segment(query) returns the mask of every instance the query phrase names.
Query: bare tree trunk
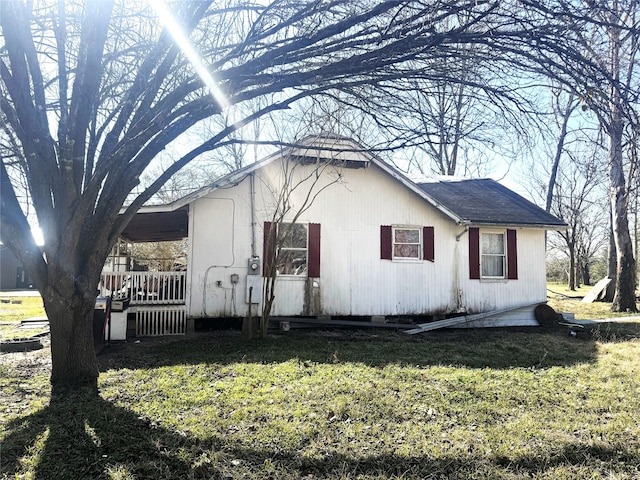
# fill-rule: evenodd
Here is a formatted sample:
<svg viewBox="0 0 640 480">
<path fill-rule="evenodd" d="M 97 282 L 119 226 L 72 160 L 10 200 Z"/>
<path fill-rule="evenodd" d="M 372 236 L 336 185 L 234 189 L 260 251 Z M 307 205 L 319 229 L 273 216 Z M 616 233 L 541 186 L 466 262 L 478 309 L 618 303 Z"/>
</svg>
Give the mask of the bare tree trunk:
<svg viewBox="0 0 640 480">
<path fill-rule="evenodd" d="M 614 170 L 611 174 L 611 206 L 613 214 L 613 228 L 616 251 L 616 265 L 615 292 L 612 305 L 612 311 L 637 311 L 635 298 L 636 278 L 636 268 L 631 237 L 629 231 L 627 212 L 627 199 L 623 176 L 623 183 L 615 182 L 616 178 L 615 170 L 619 169 L 610 165 L 610 171 Z"/>
<path fill-rule="evenodd" d="M 576 290 L 576 269 L 575 250 L 572 245 L 569 248 L 569 257 L 570 263 L 569 268 L 568 289 L 573 291 Z"/>
<path fill-rule="evenodd" d="M 620 94 L 618 82 L 620 67 L 619 53 L 620 49 L 620 29 L 613 27 L 609 27 L 609 60 L 614 79 L 611 86 L 609 102 L 610 108 L 608 131 L 609 137 L 608 170 L 610 185 L 610 195 L 613 233 L 617 255 L 616 260 L 617 264 L 615 286 L 615 292 L 612 304 L 612 311 L 637 311 L 635 298 L 636 278 L 636 268 L 628 222 L 628 198 L 625 181 L 622 146 L 623 140 L 622 100 Z M 617 1 L 615 7 L 612 12 L 617 9 Z"/>
<path fill-rule="evenodd" d="M 553 201 L 553 197 L 557 178 L 558 170 L 568 132 L 568 122 L 575 108 L 573 95 L 570 95 L 568 100 L 566 109 L 562 112 L 560 133 L 559 134 L 556 145 L 556 150 L 553 161 L 547 189 L 545 208 L 546 212 L 551 212 L 551 208 Z M 559 93 L 558 95 L 557 108 L 560 114 L 560 110 Z"/>
<path fill-rule="evenodd" d="M 609 208 L 609 241 L 607 261 L 607 277 L 613 280 L 608 284 L 603 301 L 612 303 L 615 293 L 615 288 L 617 272 L 617 253 L 613 229 L 613 221 L 611 208 Z"/>
<path fill-rule="evenodd" d="M 581 267 L 580 265 L 582 279 L 582 283 L 585 285 L 591 285 L 590 271 L 589 262 L 587 258 L 583 258 L 581 262 Z"/>
<path fill-rule="evenodd" d="M 265 285 L 264 290 L 264 300 L 262 314 L 260 321 L 260 337 L 264 339 L 267 335 L 271 312 L 275 298 L 275 286 L 277 273 L 273 272 L 270 276 L 264 278 Z"/>
<path fill-rule="evenodd" d="M 50 284 L 43 292 L 43 299 L 50 325 L 52 368 L 51 376 L 52 394 L 63 394 L 69 391 L 84 388 L 93 390 L 97 393 L 98 368 L 95 353 L 93 335 L 93 315 L 95 307 L 95 296 L 84 295 L 75 288 L 59 288 Z"/>
<path fill-rule="evenodd" d="M 585 267 L 584 273 L 585 279 L 585 285 L 590 285 L 588 286 L 594 285 L 594 284 L 591 278 L 591 274 L 589 265 L 587 264 Z M 588 280 L 588 283 L 586 283 L 587 282 Z"/>
<path fill-rule="evenodd" d="M 613 237 L 615 243 L 616 257 L 615 292 L 612 304 L 612 311 L 637 311 L 635 296 L 636 280 L 635 263 L 632 240 L 629 231 L 627 202 L 628 198 L 625 185 L 622 157 L 622 122 L 614 120 L 610 128 L 609 162 L 610 196 L 612 217 Z"/>
</svg>

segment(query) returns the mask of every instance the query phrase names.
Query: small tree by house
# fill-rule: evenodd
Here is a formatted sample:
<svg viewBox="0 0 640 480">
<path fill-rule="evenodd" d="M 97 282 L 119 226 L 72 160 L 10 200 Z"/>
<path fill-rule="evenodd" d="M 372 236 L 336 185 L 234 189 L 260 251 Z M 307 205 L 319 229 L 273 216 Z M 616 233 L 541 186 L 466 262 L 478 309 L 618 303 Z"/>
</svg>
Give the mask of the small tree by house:
<svg viewBox="0 0 640 480">
<path fill-rule="evenodd" d="M 311 257 L 319 255 L 319 251 L 313 247 L 315 238 L 320 235 L 315 224 L 306 225 L 298 223 L 299 219 L 313 204 L 317 197 L 341 182 L 340 162 L 322 159 L 318 155 L 313 163 L 301 163 L 290 156 L 284 156 L 282 163 L 281 177 L 278 184 L 270 187 L 273 196 L 269 218 L 264 227 L 264 275 L 262 313 L 260 321 L 260 336 L 266 336 L 271 314 L 276 297 L 278 279 L 279 275 L 307 275 L 307 290 L 314 288 L 310 283 L 320 274 L 309 268 L 310 264 L 317 265 L 315 261 L 310 263 Z"/>
</svg>

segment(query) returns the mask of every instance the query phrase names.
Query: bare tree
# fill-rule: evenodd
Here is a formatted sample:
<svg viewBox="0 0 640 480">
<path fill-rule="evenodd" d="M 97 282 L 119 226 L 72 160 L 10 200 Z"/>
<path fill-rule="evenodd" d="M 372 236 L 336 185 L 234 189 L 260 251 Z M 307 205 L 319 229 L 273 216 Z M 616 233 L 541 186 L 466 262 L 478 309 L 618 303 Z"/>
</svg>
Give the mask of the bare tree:
<svg viewBox="0 0 640 480">
<path fill-rule="evenodd" d="M 607 245 L 609 237 L 609 233 L 606 211 L 601 202 L 596 201 L 583 213 L 581 223 L 579 230 L 581 234 L 578 240 L 576 251 L 576 274 L 577 282 L 581 282 L 584 285 L 593 285 L 592 268 L 597 262 Z"/>
<path fill-rule="evenodd" d="M 545 210 L 550 213 L 557 180 L 558 170 L 560 166 L 560 161 L 563 155 L 569 132 L 568 125 L 572 115 L 578 106 L 578 102 L 575 99 L 573 94 L 569 93 L 566 98 L 565 103 L 562 103 L 562 90 L 558 89 L 552 92 L 553 110 L 555 123 L 558 130 L 556 142 L 546 192 Z"/>
<path fill-rule="evenodd" d="M 556 233 L 562 240 L 569 259 L 568 276 L 568 286 L 569 290 L 575 290 L 584 274 L 592 255 L 596 253 L 606 237 L 606 230 L 598 219 L 602 219 L 601 198 L 598 191 L 601 184 L 601 166 L 597 160 L 597 150 L 594 156 L 581 159 L 574 158 L 563 167 L 557 169 L 557 181 L 555 185 L 555 192 L 551 206 L 551 212 L 566 223 L 569 227 L 566 231 Z"/>
<path fill-rule="evenodd" d="M 590 283 L 589 266 L 602 247 L 607 231 L 602 209 L 603 197 L 603 181 L 600 174 L 605 164 L 602 159 L 605 152 L 599 137 L 599 129 L 584 116 L 579 102 L 571 92 L 557 86 L 549 90 L 550 111 L 542 117 L 539 149 L 545 153 L 541 156 L 548 159 L 548 164 L 536 158 L 532 163 L 527 182 L 538 190 L 531 195 L 538 194 L 546 209 L 566 222 L 568 226 L 567 231 L 551 235 L 549 246 L 562 252 L 568 256 L 567 279 L 570 290 L 575 290 L 581 282 Z"/>
<path fill-rule="evenodd" d="M 96 387 L 98 373 L 90 325 L 100 273 L 112 245 L 133 216 L 177 172 L 203 154 L 236 142 L 234 132 L 273 111 L 284 111 L 303 98 L 341 93 L 352 105 L 372 97 L 371 107 L 360 109 L 376 119 L 375 93 L 410 91 L 418 81 L 448 80 L 458 83 L 455 73 L 439 67 L 447 60 L 466 55 L 471 44 L 474 58 L 498 68 L 500 64 L 524 68 L 537 61 L 541 69 L 569 74 L 580 66 L 580 94 L 602 80 L 601 68 L 582 54 L 574 30 L 563 30 L 544 2 L 461 1 L 425 2 L 418 0 L 355 1 L 351 0 L 273 1 L 266 6 L 250 2 L 177 1 L 169 7 L 162 2 L 125 2 L 118 0 L 74 2 L 32 1 L 0 1 L 0 90 L 0 107 L 4 116 L 0 145 L 20 153 L 12 156 L 3 151 L 0 169 L 0 238 L 24 265 L 42 296 L 51 327 L 53 393 L 81 386 Z M 142 190 L 137 187 L 152 161 L 168 146 L 182 141 L 207 118 L 229 113 L 234 122 L 193 143 Z M 37 245 L 31 233 L 26 204 L 31 204 L 44 235 L 44 246 Z M 518 95 L 507 80 L 500 84 L 480 86 L 492 94 L 507 99 Z M 264 100 L 246 115 L 236 108 L 254 99 Z M 421 138 L 398 138 L 394 147 L 421 143 Z M 20 178 L 27 180 L 29 198 L 23 198 L 20 190 Z M 589 23 L 589 12 L 579 12 L 578 22 Z"/>
<path fill-rule="evenodd" d="M 310 209 L 317 198 L 333 186 L 342 183 L 341 162 L 321 157 L 311 144 L 306 150 L 308 157 L 302 163 L 294 157 L 296 150 L 290 150 L 283 156 L 279 178 L 272 184 L 266 186 L 273 196 L 269 202 L 270 218 L 264 233 L 265 243 L 263 298 L 260 325 L 261 337 L 266 336 L 272 309 L 276 298 L 276 289 L 279 276 L 283 274 L 307 274 L 306 291 L 311 292 L 318 274 L 308 270 L 309 257 L 299 258 L 299 248 L 306 251 L 307 245 L 311 245 L 310 238 L 314 233 L 311 225 L 307 226 L 297 223 L 301 216 Z M 325 152 L 335 138 L 340 138 L 330 134 L 322 134 L 317 137 Z M 315 161 L 308 161 L 315 156 Z"/>
<path fill-rule="evenodd" d="M 593 2 L 585 0 L 574 2 L 544 2 L 533 0 L 524 3 L 533 7 L 535 14 L 557 19 L 565 24 L 565 35 L 573 52 L 579 52 L 577 56 L 567 50 L 562 53 L 556 50 L 557 56 L 546 65 L 540 61 L 544 55 L 540 50 L 531 63 L 532 70 L 537 70 L 541 76 L 552 79 L 570 92 L 583 103 L 583 109 L 588 110 L 594 114 L 606 135 L 608 143 L 607 175 L 609 182 L 612 234 L 611 253 L 615 255 L 614 268 L 609 275 L 615 278 L 612 311 L 636 311 L 635 291 L 636 287 L 636 268 L 628 222 L 628 194 L 625 176 L 629 163 L 625 164 L 624 145 L 624 132 L 628 129 L 636 129 L 638 124 L 638 73 L 636 68 L 640 27 L 637 2 L 615 0 L 611 2 Z M 592 75 L 594 65 L 600 78 L 597 82 Z M 558 65 L 560 59 L 565 60 L 565 65 Z"/>
<path fill-rule="evenodd" d="M 605 3 L 583 2 L 595 20 L 578 37 L 591 61 L 599 65 L 606 74 L 600 86 L 587 90 L 580 98 L 589 109 L 596 115 L 608 141 L 608 156 L 607 169 L 611 210 L 611 229 L 612 233 L 611 252 L 615 254 L 615 270 L 610 266 L 610 276 L 616 279 L 612 304 L 612 311 L 636 311 L 636 264 L 628 221 L 628 188 L 625 171 L 624 138 L 625 129 L 637 129 L 638 120 L 637 111 L 638 73 L 635 67 L 637 60 L 640 22 L 637 2 L 614 1 Z M 575 10 L 568 10 L 568 24 L 575 28 Z"/>
<path fill-rule="evenodd" d="M 637 6 L 636 2 L 628 2 L 633 10 L 627 10 L 615 0 L 607 13 L 610 24 L 607 30 L 609 45 L 607 61 L 614 81 L 609 88 L 609 107 L 606 118 L 603 118 L 603 124 L 609 136 L 609 149 L 608 166 L 612 215 L 612 225 L 617 255 L 616 286 L 612 307 L 613 311 L 637 311 L 636 298 L 636 266 L 628 223 L 628 196 L 623 162 L 624 106 L 623 93 L 618 86 L 621 74 L 624 75 L 621 54 L 629 54 L 627 74 L 631 75 L 637 52 L 637 43 L 625 52 L 624 36 L 619 25 L 636 12 Z M 633 18 L 634 26 L 638 26 L 637 19 Z"/>
</svg>

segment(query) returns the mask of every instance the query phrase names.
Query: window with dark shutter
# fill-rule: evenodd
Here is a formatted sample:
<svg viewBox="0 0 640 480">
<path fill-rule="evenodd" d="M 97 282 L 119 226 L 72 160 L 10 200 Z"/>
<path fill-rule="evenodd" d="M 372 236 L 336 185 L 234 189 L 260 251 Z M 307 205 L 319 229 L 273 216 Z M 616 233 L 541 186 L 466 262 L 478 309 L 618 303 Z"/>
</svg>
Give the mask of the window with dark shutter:
<svg viewBox="0 0 640 480">
<path fill-rule="evenodd" d="M 316 278 L 320 276 L 320 224 L 280 223 L 264 222 L 263 253 L 263 276 L 269 276 L 275 267 L 277 276 L 306 276 Z"/>
<path fill-rule="evenodd" d="M 490 230 L 481 232 L 478 228 L 469 228 L 469 270 L 471 279 L 505 279 L 514 280 L 518 279 L 517 242 L 516 230 L 509 229 L 501 231 Z"/>
<path fill-rule="evenodd" d="M 475 227 L 471 227 L 468 232 L 469 242 L 469 279 L 480 279 L 480 234 L 479 229 Z"/>
<path fill-rule="evenodd" d="M 267 221 L 268 222 L 264 222 L 263 239 L 263 277 L 269 277 L 273 263 L 277 238 L 277 225 Z"/>
<path fill-rule="evenodd" d="M 320 224 L 310 224 L 308 226 L 308 276 L 314 278 L 320 277 Z"/>
<path fill-rule="evenodd" d="M 423 260 L 434 262 L 435 258 L 434 231 L 434 226 L 424 226 L 423 229 Z"/>
<path fill-rule="evenodd" d="M 507 273 L 508 279 L 514 280 L 518 279 L 518 273 L 517 250 L 517 239 L 516 230 L 507 230 Z"/>
<path fill-rule="evenodd" d="M 410 261 L 421 260 L 434 261 L 435 246 L 434 245 L 434 226 L 419 227 L 382 225 L 380 228 L 380 258 L 387 260 Z"/>
<path fill-rule="evenodd" d="M 393 253 L 392 228 L 391 226 L 384 225 L 380 227 L 380 258 L 382 259 L 391 260 Z"/>
</svg>

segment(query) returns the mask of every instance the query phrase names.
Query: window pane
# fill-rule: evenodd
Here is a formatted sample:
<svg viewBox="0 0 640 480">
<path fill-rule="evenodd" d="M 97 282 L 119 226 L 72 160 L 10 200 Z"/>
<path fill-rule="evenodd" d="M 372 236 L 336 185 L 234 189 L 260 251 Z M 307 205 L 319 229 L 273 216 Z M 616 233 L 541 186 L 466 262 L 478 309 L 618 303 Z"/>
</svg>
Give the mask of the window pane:
<svg viewBox="0 0 640 480">
<path fill-rule="evenodd" d="M 396 244 L 394 247 L 394 257 L 407 258 L 419 258 L 419 245 L 409 245 Z"/>
<path fill-rule="evenodd" d="M 281 226 L 282 237 L 281 235 L 281 247 L 286 248 L 300 248 L 307 249 L 307 229 L 305 224 L 297 224 L 283 223 Z"/>
<path fill-rule="evenodd" d="M 277 273 L 280 275 L 306 275 L 307 269 L 307 254 L 306 250 L 301 251 L 299 250 L 281 250 L 280 253 L 277 264 Z"/>
<path fill-rule="evenodd" d="M 504 256 L 500 255 L 482 255 L 482 275 L 488 277 L 504 277 Z"/>
<path fill-rule="evenodd" d="M 395 229 L 395 243 L 413 243 L 418 244 L 420 241 L 420 235 L 419 230 L 415 229 Z"/>
<path fill-rule="evenodd" d="M 482 234 L 482 254 L 504 254 L 504 234 Z"/>
</svg>

